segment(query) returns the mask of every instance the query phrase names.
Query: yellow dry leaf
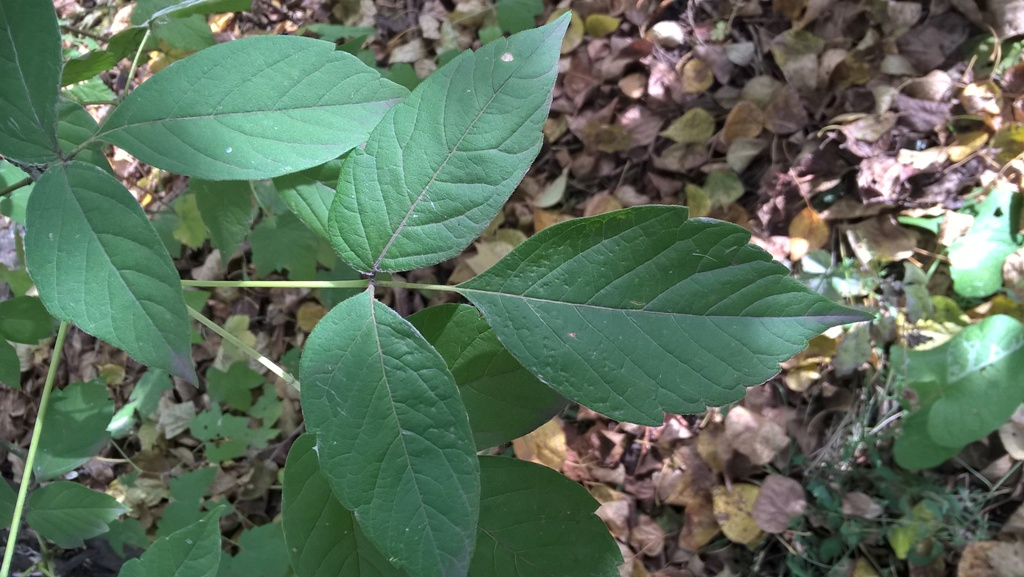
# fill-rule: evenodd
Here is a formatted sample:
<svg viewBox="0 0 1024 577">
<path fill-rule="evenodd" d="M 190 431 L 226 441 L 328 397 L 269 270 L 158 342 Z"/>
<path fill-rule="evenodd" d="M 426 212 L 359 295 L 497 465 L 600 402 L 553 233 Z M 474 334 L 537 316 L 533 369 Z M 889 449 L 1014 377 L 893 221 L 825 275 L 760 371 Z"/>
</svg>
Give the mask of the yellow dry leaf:
<svg viewBox="0 0 1024 577">
<path fill-rule="evenodd" d="M 539 209 L 534 211 L 534 228 L 535 232 L 539 232 L 544 229 L 555 224 L 569 220 L 574 218 L 570 215 L 554 211 L 550 211 Z"/>
<path fill-rule="evenodd" d="M 617 198 L 609 193 L 605 192 L 596 195 L 590 198 L 586 203 L 584 209 L 584 217 L 594 216 L 623 209 L 623 205 Z"/>
<path fill-rule="evenodd" d="M 715 517 L 725 536 L 732 542 L 750 546 L 755 544 L 763 538 L 764 534 L 757 524 L 752 515 L 753 508 L 760 491 L 758 486 L 747 483 L 740 483 L 732 486 L 731 491 L 725 487 L 716 487 L 713 491 L 713 504 Z"/>
<path fill-rule="evenodd" d="M 544 123 L 542 131 L 545 137 L 548 142 L 554 142 L 561 138 L 568 130 L 568 121 L 566 116 L 558 116 L 556 117 L 549 117 Z"/>
<path fill-rule="evenodd" d="M 713 135 L 715 128 L 715 121 L 711 114 L 702 108 L 692 108 L 675 120 L 659 134 L 677 143 L 690 144 L 704 144 Z"/>
<path fill-rule="evenodd" d="M 872 565 L 864 558 L 862 557 L 857 559 L 853 573 L 853 577 L 879 577 L 879 575 Z"/>
<path fill-rule="evenodd" d="M 818 368 L 820 363 L 816 360 L 810 360 L 790 369 L 784 376 L 784 384 L 791 390 L 795 392 L 804 392 L 815 382 L 821 378 L 821 374 Z"/>
<path fill-rule="evenodd" d="M 602 38 L 611 34 L 616 31 L 621 23 L 621 19 L 609 15 L 601 14 L 592 14 L 585 19 L 585 33 L 596 38 Z"/>
<path fill-rule="evenodd" d="M 107 385 L 116 386 L 122 385 L 125 381 L 126 373 L 125 368 L 120 365 L 112 363 L 108 363 L 99 366 L 98 369 L 99 376 Z"/>
<path fill-rule="evenodd" d="M 821 248 L 827 243 L 829 236 L 829 227 L 817 212 L 812 207 L 807 207 L 797 214 L 789 225 L 790 247 L 790 259 L 796 261 L 802 259 L 808 252 Z"/>
<path fill-rule="evenodd" d="M 565 461 L 567 450 L 567 446 L 561 420 L 555 417 L 537 429 L 528 434 L 513 441 L 513 447 L 517 457 L 521 460 L 531 461 L 546 466 L 560 472 Z"/>
<path fill-rule="evenodd" d="M 718 534 L 720 527 L 716 519 L 714 507 L 711 501 L 706 499 L 689 503 L 684 510 L 683 526 L 679 536 L 678 543 L 679 547 L 684 550 L 694 552 L 707 544 Z"/>
<path fill-rule="evenodd" d="M 722 133 L 722 142 L 727 147 L 737 140 L 742 139 L 752 139 L 760 135 L 764 128 L 764 117 L 760 108 L 754 103 L 743 99 L 735 105 L 727 116 Z"/>
<path fill-rule="evenodd" d="M 583 20 L 576 11 L 572 11 L 571 21 L 563 38 L 561 49 L 561 55 L 569 54 L 578 47 L 582 43 L 585 30 L 585 25 Z M 568 10 L 563 8 L 555 10 L 548 19 L 548 23 L 552 22 L 560 17 Z"/>
<path fill-rule="evenodd" d="M 685 203 L 689 210 L 689 218 L 696 218 L 705 216 L 711 211 L 711 202 L 709 197 L 702 187 L 692 184 L 687 184 L 684 189 L 685 197 Z"/>
<path fill-rule="evenodd" d="M 947 148 L 949 160 L 955 163 L 960 162 L 981 148 L 988 141 L 988 133 L 984 131 L 972 131 L 958 134 L 952 143 Z"/>
<path fill-rule="evenodd" d="M 712 422 L 697 435 L 696 449 L 702 460 L 715 472 L 723 471 L 728 460 L 732 457 L 733 449 L 725 437 L 725 426 L 720 422 Z"/>
<path fill-rule="evenodd" d="M 308 333 L 312 331 L 315 326 L 326 313 L 326 309 L 317 302 L 307 301 L 300 306 L 296 315 L 296 321 L 300 329 Z"/>
<path fill-rule="evenodd" d="M 681 85 L 683 93 L 700 93 L 709 89 L 714 84 L 714 78 L 711 67 L 707 63 L 697 58 L 688 61 L 683 67 L 681 78 Z"/>
</svg>

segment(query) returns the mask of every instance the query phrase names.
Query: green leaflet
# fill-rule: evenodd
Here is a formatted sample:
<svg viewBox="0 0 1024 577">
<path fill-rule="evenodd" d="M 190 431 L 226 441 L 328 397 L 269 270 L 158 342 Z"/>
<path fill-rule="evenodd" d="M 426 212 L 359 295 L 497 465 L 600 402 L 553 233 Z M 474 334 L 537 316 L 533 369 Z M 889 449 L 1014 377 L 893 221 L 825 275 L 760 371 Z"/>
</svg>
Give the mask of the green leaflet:
<svg viewBox="0 0 1024 577">
<path fill-rule="evenodd" d="M 480 457 L 481 475 L 481 508 L 476 550 L 469 577 L 615 577 L 622 560 L 618 547 L 601 519 L 594 514 L 599 504 L 583 487 L 547 467 L 504 457 Z"/>
<path fill-rule="evenodd" d="M 304 171 L 274 178 L 274 185 L 287 206 L 307 227 L 325 240 L 330 240 L 327 230 L 329 210 L 336 192 L 337 180 L 344 160 L 338 159 Z"/>
<path fill-rule="evenodd" d="M 120 348 L 140 362 L 169 372 L 195 384 L 196 378 L 191 359 L 189 324 L 178 273 L 144 213 L 130 193 L 113 177 L 93 165 L 77 162 L 50 167 L 37 182 L 27 208 L 26 261 L 44 304 L 54 317 L 74 323 L 83 330 Z"/>
<path fill-rule="evenodd" d="M 473 306 L 448 304 L 426 308 L 408 318 L 430 344 L 434 346 L 445 360 L 455 380 L 467 410 L 477 449 L 493 447 L 522 436 L 548 421 L 566 405 L 566 400 L 539 381 L 504 348 L 487 322 Z"/>
<path fill-rule="evenodd" d="M 789 277 L 787 269 L 749 242 L 750 233 L 737 225 L 706 219 L 688 219 L 684 207 L 646 206 L 570 221 L 542 230 L 481 275 L 456 288 L 478 306 L 508 350 L 542 381 L 567 397 L 616 419 L 651 425 L 662 424 L 664 412 L 693 413 L 742 398 L 744 387 L 759 384 L 779 373 L 779 364 L 806 347 L 806 340 L 832 325 L 868 320 L 869 316 L 837 305 L 811 292 Z"/>
<path fill-rule="evenodd" d="M 903 381 L 903 386 L 915 390 L 919 406 L 904 425 L 903 434 L 897 439 L 894 450 L 898 463 L 905 468 L 914 469 L 936 466 L 970 443 L 985 437 L 1007 421 L 1024 398 L 1024 387 L 1018 378 L 1024 371 L 1024 325 L 1012 318 L 1004 315 L 994 315 L 963 329 L 943 345 L 924 351 L 906 351 L 895 348 L 891 365 Z"/>
<path fill-rule="evenodd" d="M 221 506 L 207 514 L 201 519 L 165 537 L 157 539 L 139 559 L 133 559 L 124 564 L 118 577 L 213 577 L 217 574 L 222 553 L 220 529 L 218 521 L 226 508 Z"/>
<path fill-rule="evenodd" d="M 20 360 L 14 347 L 2 336 L 0 336 L 0 384 L 10 388 L 21 389 L 20 377 L 21 379 Z"/>
<path fill-rule="evenodd" d="M 366 291 L 339 304 L 323 318 L 309 336 L 301 359 L 302 405 L 308 429 L 317 434 L 320 466 L 336 496 L 352 511 L 366 535 L 390 561 L 414 576 L 464 575 L 470 563 L 479 508 L 479 470 L 468 419 L 457 388 L 442 358 L 409 323 Z"/>
<path fill-rule="evenodd" d="M 39 488 L 32 492 L 27 502 L 28 508 L 26 519 L 33 530 L 64 549 L 71 549 L 83 546 L 85 540 L 107 532 L 109 523 L 122 514 L 130 510 L 108 495 L 90 489 L 80 484 L 64 481 L 58 481 Z"/>
<path fill-rule="evenodd" d="M 70 153 L 79 145 L 89 140 L 95 133 L 97 129 L 97 123 L 83 106 L 75 102 L 61 99 L 57 106 L 58 115 L 57 136 L 61 150 L 66 153 Z M 104 154 L 102 143 L 97 142 L 77 152 L 75 160 L 89 163 L 98 166 L 110 174 L 114 174 L 109 162 Z"/>
<path fill-rule="evenodd" d="M 84 55 L 66 62 L 62 72 L 61 85 L 66 86 L 90 79 L 99 74 L 116 66 L 119 61 L 127 57 L 136 51 L 145 34 L 145 28 L 140 26 L 134 26 L 119 32 L 110 38 L 105 50 L 94 50 Z"/>
<path fill-rule="evenodd" d="M 224 181 L 220 182 L 191 179 L 188 186 L 195 194 L 197 205 L 202 219 L 209 231 L 214 246 L 219 249 L 222 266 L 226 266 L 231 257 L 242 243 L 249 232 L 254 214 L 251 184 L 247 181 Z"/>
<path fill-rule="evenodd" d="M 333 43 L 291 36 L 268 36 L 247 38 L 213 46 L 168 67 L 130 93 L 102 127 L 98 138 L 122 147 L 144 162 L 181 174 L 213 180 L 247 180 L 269 178 L 309 168 L 329 161 L 361 143 L 389 108 L 407 93 L 403 88 L 381 78 L 378 73 L 349 54 L 335 51 Z"/>
<path fill-rule="evenodd" d="M 352 151 L 343 166 L 329 220 L 329 233 L 336 251 L 357 270 L 368 272 L 409 270 L 438 263 L 459 253 L 488 226 L 528 169 L 543 144 L 541 129 L 550 105 L 562 37 L 569 21 L 565 16 L 551 24 L 490 43 L 474 53 L 464 53 L 427 78 L 414 92 L 388 113 L 370 135 L 365 149 Z"/>
<path fill-rule="evenodd" d="M 5 338 L 15 342 L 35 345 L 41 340 L 54 334 L 56 323 L 38 298 L 27 296 L 19 296 L 0 302 L 0 338 Z"/>
<path fill-rule="evenodd" d="M 0 154 L 25 163 L 47 163 L 57 159 L 56 110 L 62 62 L 60 37 L 56 15 L 52 3 L 47 0 L 0 0 L 0 101 L 0 109 L 4 110 L 0 122 Z"/>
<path fill-rule="evenodd" d="M 282 505 L 283 526 L 293 569 L 298 577 L 398 577 L 406 575 L 403 571 L 394 568 L 368 540 L 350 512 L 335 498 L 327 481 L 321 472 L 315 448 L 317 436 L 305 433 L 296 440 L 289 451 L 284 474 Z"/>
<path fill-rule="evenodd" d="M 114 414 L 114 405 L 104 384 L 96 380 L 85 383 L 73 383 L 61 390 L 55 390 L 51 395 L 50 405 L 45 426 L 39 440 L 39 448 L 32 471 L 38 480 L 47 480 L 59 477 L 88 461 L 106 444 L 110 437 L 107 428 Z"/>
<path fill-rule="evenodd" d="M 1018 232 L 1021 197 L 1011 188 L 997 187 L 980 203 L 974 207 L 975 219 L 971 228 L 965 235 L 959 238 L 949 247 L 950 271 L 954 284 L 954 289 L 958 294 L 968 297 L 986 297 L 1000 290 L 1003 284 L 1003 262 L 1023 244 Z"/>
</svg>

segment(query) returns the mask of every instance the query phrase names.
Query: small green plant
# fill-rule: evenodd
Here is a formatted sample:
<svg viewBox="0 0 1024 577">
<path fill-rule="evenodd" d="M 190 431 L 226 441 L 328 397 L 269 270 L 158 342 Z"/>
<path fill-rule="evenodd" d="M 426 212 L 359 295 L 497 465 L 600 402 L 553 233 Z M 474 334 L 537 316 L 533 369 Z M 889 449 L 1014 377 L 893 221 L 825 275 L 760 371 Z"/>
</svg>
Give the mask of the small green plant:
<svg viewBox="0 0 1024 577">
<path fill-rule="evenodd" d="M 46 0 L 0 0 L 0 97 L 7 115 L 0 120 L 0 153 L 35 181 L 25 209 L 25 259 L 43 306 L 62 323 L 13 515 L 13 543 L 29 491 L 62 341 L 69 323 L 122 349 L 140 362 L 198 385 L 191 354 L 190 315 L 263 363 L 300 391 L 307 433 L 294 444 L 284 472 L 283 536 L 296 575 L 615 575 L 619 550 L 593 511 L 597 504 L 582 488 L 546 468 L 477 453 L 535 429 L 571 399 L 621 421 L 659 426 L 666 412 L 696 412 L 742 398 L 745 387 L 763 382 L 826 327 L 868 318 L 807 290 L 734 224 L 688 217 L 685 207 L 647 206 L 563 223 L 536 234 L 483 274 L 456 286 L 407 283 L 389 275 L 436 264 L 460 253 L 487 228 L 539 153 L 568 14 L 540 28 L 493 40 L 476 52 L 463 52 L 409 92 L 329 41 L 267 35 L 208 47 L 166 68 L 126 95 L 100 124 L 61 96 L 62 62 L 56 14 Z M 265 179 L 272 179 L 290 213 L 265 218 L 263 245 L 306 226 L 313 235 L 305 255 L 281 255 L 255 269 L 315 272 L 316 260 L 304 260 L 322 239 L 361 276 L 351 280 L 182 282 L 162 239 L 131 194 L 113 177 L 101 150 L 107 142 L 156 167 L 191 177 L 194 197 L 175 211 L 183 221 L 198 210 L 208 225 L 215 246 L 230 255 L 250 230 L 253 195 L 268 203 Z M 304 346 L 297 379 L 186 305 L 183 286 L 308 287 L 354 290 L 319 321 Z M 216 508 L 202 519 L 159 538 L 142 558 L 125 565 L 121 575 L 210 575 L 221 562 Z M 406 320 L 376 298 L 377 291 L 391 287 L 456 292 L 471 303 L 428 309 Z M 139 51 L 162 21 L 222 9 L 225 1 L 189 0 L 151 14 L 142 32 L 116 37 Z M 198 419 L 191 430 L 228 459 L 243 427 L 219 430 L 210 419 Z M 39 493 L 65 491 L 55 482 L 32 490 L 27 521 L 45 535 L 38 516 L 60 508 L 33 508 Z M 207 373 L 215 397 L 245 406 L 252 398 L 230 394 Z M 122 510 L 109 507 L 90 525 L 96 533 Z M 9 546 L 1 574 L 6 577 L 13 548 Z"/>
</svg>

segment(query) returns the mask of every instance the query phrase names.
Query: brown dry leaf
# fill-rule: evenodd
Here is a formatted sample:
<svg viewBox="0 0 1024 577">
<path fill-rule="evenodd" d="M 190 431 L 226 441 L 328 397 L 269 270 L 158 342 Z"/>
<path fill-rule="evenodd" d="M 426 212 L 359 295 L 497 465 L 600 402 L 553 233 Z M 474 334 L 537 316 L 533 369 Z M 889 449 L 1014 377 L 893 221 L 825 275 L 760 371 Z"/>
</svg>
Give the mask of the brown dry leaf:
<svg viewBox="0 0 1024 577">
<path fill-rule="evenodd" d="M 720 472 L 724 470 L 726 464 L 733 454 L 733 448 L 725 436 L 725 425 L 718 421 L 713 421 L 697 434 L 696 449 L 702 460 L 715 472 Z"/>
<path fill-rule="evenodd" d="M 1024 542 L 1016 541 L 1012 542 L 1001 542 L 997 543 L 987 551 L 986 557 L 995 577 L 1024 577 Z"/>
<path fill-rule="evenodd" d="M 687 447 L 682 454 L 684 469 L 681 475 L 673 476 L 670 481 L 671 486 L 662 488 L 660 493 L 665 494 L 664 502 L 673 505 L 688 507 L 699 501 L 708 499 L 715 482 L 715 474 L 708 465 L 692 448 Z"/>
<path fill-rule="evenodd" d="M 715 517 L 725 536 L 732 542 L 749 546 L 756 544 L 764 537 L 764 533 L 757 524 L 752 514 L 754 505 L 760 493 L 760 488 L 750 483 L 739 483 L 733 485 L 731 491 L 724 486 L 716 487 L 713 491 L 713 503 Z"/>
<path fill-rule="evenodd" d="M 805 30 L 790 29 L 780 34 L 772 40 L 770 50 L 776 62 L 782 70 L 789 85 L 799 91 L 811 91 L 817 88 L 819 67 L 818 56 L 825 49 L 825 41 L 810 32 Z"/>
<path fill-rule="evenodd" d="M 884 511 L 884 508 L 868 495 L 862 492 L 850 492 L 842 495 L 842 511 L 845 516 L 859 517 L 871 519 L 879 517 Z"/>
<path fill-rule="evenodd" d="M 296 315 L 296 321 L 300 329 L 308 333 L 312 331 L 315 326 L 326 313 L 326 309 L 317 302 L 307 301 L 300 306 Z"/>
<path fill-rule="evenodd" d="M 607 213 L 623 209 L 623 204 L 614 196 L 606 191 L 593 196 L 585 204 L 583 216 L 588 217 Z"/>
<path fill-rule="evenodd" d="M 767 129 L 777 135 L 787 135 L 798 131 L 805 127 L 809 121 L 807 113 L 795 89 L 789 85 L 785 85 L 775 92 L 764 113 L 764 122 Z"/>
<path fill-rule="evenodd" d="M 770 462 L 778 453 L 789 445 L 789 439 L 784 429 L 777 423 L 758 414 L 754 413 L 742 406 L 738 406 L 730 410 L 725 419 L 725 435 L 733 449 L 737 452 L 747 456 L 753 465 L 764 465 Z"/>
<path fill-rule="evenodd" d="M 981 116 L 996 116 L 1000 114 L 1001 92 L 997 86 L 991 81 L 978 82 L 967 85 L 962 91 L 960 95 L 960 102 L 969 114 L 973 114 Z"/>
<path fill-rule="evenodd" d="M 827 224 L 816 210 L 810 207 L 806 207 L 798 213 L 790 223 L 788 233 L 790 237 L 790 257 L 792 261 L 797 261 L 803 258 L 808 252 L 824 247 L 829 238 L 829 229 Z"/>
<path fill-rule="evenodd" d="M 596 38 L 603 38 L 615 32 L 621 24 L 621 19 L 609 15 L 596 13 L 588 16 L 585 21 L 585 33 Z"/>
<path fill-rule="evenodd" d="M 571 21 L 562 42 L 561 51 L 562 55 L 569 54 L 578 47 L 582 43 L 585 31 L 585 23 L 576 11 L 572 11 Z M 554 11 L 548 20 L 549 23 L 554 21 L 567 11 L 564 9 Z"/>
<path fill-rule="evenodd" d="M 629 520 L 631 509 L 631 504 L 624 494 L 621 499 L 603 503 L 594 513 L 603 520 L 610 532 L 615 538 L 625 541 L 628 535 L 629 529 Z"/>
<path fill-rule="evenodd" d="M 889 215 L 879 215 L 843 229 L 846 233 L 856 255 L 861 262 L 866 263 L 876 259 L 883 262 L 899 260 L 903 260 L 912 256 L 919 242 L 917 232 L 901 226 Z"/>
<path fill-rule="evenodd" d="M 536 207 L 541 208 L 549 208 L 561 202 L 562 202 L 567 186 L 569 171 L 568 167 L 563 170 L 559 176 L 546 186 L 544 190 L 531 199 L 531 204 Z"/>
<path fill-rule="evenodd" d="M 751 101 L 741 100 L 730 111 L 725 121 L 721 136 L 723 145 L 729 147 L 739 139 L 754 139 L 764 130 L 764 117 L 760 107 Z"/>
<path fill-rule="evenodd" d="M 632 548 L 645 556 L 659 556 L 664 548 L 665 534 L 663 529 L 650 517 L 646 515 L 641 515 L 636 525 L 630 532 L 628 541 Z"/>
<path fill-rule="evenodd" d="M 706 146 L 699 144 L 684 144 L 676 143 L 665 149 L 661 154 L 654 157 L 653 162 L 654 166 L 662 170 L 679 173 L 684 173 L 702 166 L 707 163 L 709 155 Z"/>
<path fill-rule="evenodd" d="M 713 85 L 714 81 L 713 71 L 709 65 L 700 59 L 694 58 L 687 62 L 683 67 L 680 81 L 683 93 L 693 94 L 705 92 Z"/>
<path fill-rule="evenodd" d="M 768 148 L 768 142 L 764 139 L 739 139 L 732 142 L 729 146 L 726 155 L 726 162 L 733 170 L 739 174 L 744 172 L 754 160 Z"/>
<path fill-rule="evenodd" d="M 555 417 L 537 429 L 528 434 L 513 441 L 513 445 L 517 458 L 541 464 L 558 471 L 563 467 L 566 458 L 567 446 L 561 420 Z"/>
<path fill-rule="evenodd" d="M 547 118 L 543 126 L 543 133 L 548 143 L 549 142 L 554 142 L 561 138 L 568 130 L 568 119 L 564 116 L 555 116 Z"/>
<path fill-rule="evenodd" d="M 581 139 L 588 149 L 608 153 L 621 152 L 627 150 L 633 146 L 633 140 L 625 128 L 619 124 L 603 124 L 589 120 L 583 127 Z"/>
<path fill-rule="evenodd" d="M 618 81 L 618 85 L 623 94 L 632 99 L 640 99 L 645 93 L 648 80 L 644 74 L 640 73 L 633 73 L 623 77 Z"/>
<path fill-rule="evenodd" d="M 687 144 L 691 143 L 704 144 L 713 135 L 715 128 L 714 118 L 705 109 L 697 107 L 691 109 L 675 120 L 659 134 L 675 142 Z"/>
<path fill-rule="evenodd" d="M 1019 461 L 1024 459 L 1024 427 L 1019 422 L 1015 422 L 1011 420 L 998 428 L 999 436 L 1004 448 L 1012 458 Z M 1021 409 L 1019 407 L 1017 411 L 1019 413 Z"/>
<path fill-rule="evenodd" d="M 715 513 L 714 506 L 709 495 L 704 498 L 690 503 L 685 508 L 683 518 L 683 526 L 679 534 L 678 545 L 682 550 L 695 552 L 709 543 L 718 533 L 720 529 Z"/>
<path fill-rule="evenodd" d="M 762 483 L 760 492 L 756 500 L 752 514 L 759 527 L 765 532 L 776 534 L 782 533 L 786 530 L 793 519 L 803 514 L 807 504 L 804 490 L 801 483 L 791 478 L 771 473 Z"/>
<path fill-rule="evenodd" d="M 571 215 L 553 211 L 541 210 L 539 209 L 534 212 L 534 228 L 535 232 L 539 232 L 544 229 L 555 224 L 569 220 L 573 218 Z"/>
<path fill-rule="evenodd" d="M 988 553 L 999 543 L 995 541 L 982 541 L 969 543 L 965 548 L 957 567 L 957 577 L 995 577 L 994 570 L 988 559 Z"/>
</svg>

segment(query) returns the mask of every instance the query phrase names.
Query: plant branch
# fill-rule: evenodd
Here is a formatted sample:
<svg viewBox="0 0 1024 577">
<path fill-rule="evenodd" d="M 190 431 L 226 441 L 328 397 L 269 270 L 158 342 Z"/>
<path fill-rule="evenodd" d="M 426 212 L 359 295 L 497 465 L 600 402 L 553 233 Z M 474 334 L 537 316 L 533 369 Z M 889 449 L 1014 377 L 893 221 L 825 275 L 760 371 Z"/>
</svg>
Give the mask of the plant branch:
<svg viewBox="0 0 1024 577">
<path fill-rule="evenodd" d="M 307 288 L 311 289 L 340 288 L 353 288 L 362 289 L 367 287 L 369 282 L 365 280 L 331 281 L 199 281 L 181 280 L 182 285 L 190 287 L 222 287 L 245 288 Z"/>
<path fill-rule="evenodd" d="M 39 407 L 33 429 L 29 450 L 24 463 L 24 469 L 11 522 L 11 526 L 4 554 L 3 563 L 0 567 L 0 577 L 8 577 L 16 546 L 19 529 L 31 479 L 32 472 L 51 393 L 56 376 L 62 350 L 69 324 L 63 320 L 60 325 L 42 393 Z"/>
<path fill-rule="evenodd" d="M 233 335 L 193 308 L 188 307 L 188 312 L 193 318 L 236 347 L 247 355 L 253 358 L 288 384 L 297 390 L 300 390 L 300 384 L 298 380 L 280 366 Z"/>
<path fill-rule="evenodd" d="M 431 290 L 447 292 L 457 292 L 456 287 L 449 285 L 444 285 L 388 280 L 377 280 L 376 284 L 384 287 L 403 288 L 415 290 Z"/>
<path fill-rule="evenodd" d="M 122 100 L 130 91 L 131 83 L 135 76 L 139 60 L 150 37 L 152 29 L 151 27 L 147 27 L 146 31 L 133 59 L 126 81 L 124 91 L 121 96 Z"/>
<path fill-rule="evenodd" d="M 65 32 L 92 39 L 104 43 L 109 43 L 109 38 L 67 25 L 61 25 L 60 28 Z"/>
<path fill-rule="evenodd" d="M 27 177 L 10 185 L 0 190 L 0 198 L 15 191 L 23 187 L 30 185 L 34 181 L 29 177 Z"/>
</svg>

